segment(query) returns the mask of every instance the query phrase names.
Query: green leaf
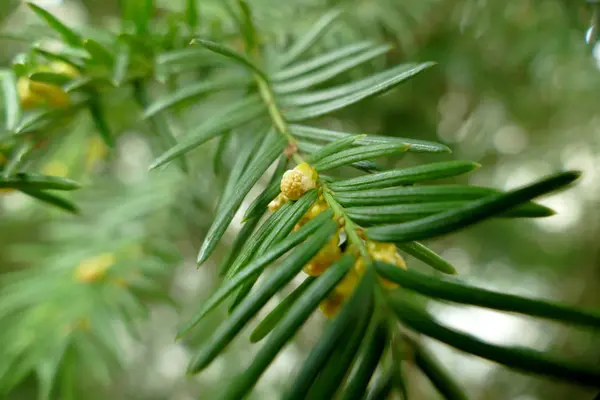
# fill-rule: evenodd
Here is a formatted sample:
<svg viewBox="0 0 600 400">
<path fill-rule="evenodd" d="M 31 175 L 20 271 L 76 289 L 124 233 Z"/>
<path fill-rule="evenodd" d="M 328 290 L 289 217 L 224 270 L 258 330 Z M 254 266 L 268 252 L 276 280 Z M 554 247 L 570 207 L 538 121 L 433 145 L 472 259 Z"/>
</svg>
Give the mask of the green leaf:
<svg viewBox="0 0 600 400">
<path fill-rule="evenodd" d="M 250 336 L 250 341 L 253 343 L 260 341 L 270 333 L 288 313 L 290 309 L 296 302 L 316 280 L 316 277 L 308 276 L 303 282 L 274 308 L 259 324 L 252 332 Z"/>
<path fill-rule="evenodd" d="M 485 219 L 510 210 L 515 207 L 527 202 L 534 198 L 560 189 L 570 184 L 580 176 L 580 172 L 565 172 L 550 176 L 538 182 L 519 189 L 496 195 L 488 196 L 480 200 L 476 200 L 458 208 L 413 221 L 398 224 L 382 226 L 368 229 L 366 234 L 370 239 L 385 242 L 405 242 L 425 239 L 449 233 L 472 225 Z"/>
<path fill-rule="evenodd" d="M 216 210 L 216 214 L 220 213 L 220 210 L 227 204 L 227 200 L 230 199 L 234 192 L 238 183 L 248 167 L 253 157 L 260 148 L 262 142 L 268 132 L 260 132 L 260 134 L 255 134 L 246 141 L 245 140 L 235 160 L 228 176 L 226 184 L 220 197 L 218 203 Z M 241 135 L 240 139 L 242 140 L 247 139 Z"/>
<path fill-rule="evenodd" d="M 362 312 L 366 312 L 370 307 L 375 285 L 375 275 L 372 268 L 367 268 L 365 273 L 353 294 L 343 307 L 338 315 L 330 325 L 328 325 L 325 331 L 304 362 L 298 374 L 292 383 L 291 387 L 282 398 L 284 400 L 294 400 L 305 399 L 314 381 L 332 355 L 335 351 L 337 347 L 341 345 L 340 340 L 347 332 L 351 332 L 352 328 L 360 321 Z"/>
<path fill-rule="evenodd" d="M 91 62 L 108 66 L 113 66 L 115 62 L 115 58 L 113 53 L 104 46 L 98 42 L 92 39 L 85 39 L 83 42 L 83 46 L 86 51 L 90 54 L 91 58 Z"/>
<path fill-rule="evenodd" d="M 491 344 L 478 339 L 472 336 L 447 327 L 435 321 L 431 315 L 397 296 L 390 298 L 388 303 L 392 306 L 399 319 L 409 327 L 423 334 L 464 352 L 493 361 L 523 372 L 539 374 L 584 385 L 597 386 L 600 381 L 600 371 L 565 360 L 549 356 L 539 351 L 518 347 L 509 347 Z"/>
<path fill-rule="evenodd" d="M 296 144 L 301 152 L 308 154 L 310 154 L 307 158 L 307 160 L 315 157 L 314 154 L 320 152 L 325 146 L 313 143 L 300 140 L 296 142 Z M 354 163 L 350 164 L 350 167 L 369 172 L 374 170 L 378 170 L 382 169 L 372 161 L 364 160 Z"/>
<path fill-rule="evenodd" d="M 373 383 L 369 389 L 365 397 L 365 400 L 384 400 L 388 399 L 393 387 L 394 382 L 393 379 L 394 376 L 392 367 L 388 370 L 383 372 Z"/>
<path fill-rule="evenodd" d="M 90 84 L 98 82 L 102 82 L 102 80 L 94 78 L 87 76 L 75 78 L 68 83 L 63 86 L 63 90 L 68 93 L 70 93 L 77 90 L 84 89 L 90 85 Z"/>
<path fill-rule="evenodd" d="M 186 22 L 191 32 L 195 31 L 198 25 L 198 11 L 196 1 L 198 0 L 186 0 L 185 17 Z"/>
<path fill-rule="evenodd" d="M 337 110 L 347 107 L 360 101 L 385 92 L 423 71 L 435 65 L 429 62 L 410 67 L 405 71 L 387 79 L 383 79 L 367 88 L 346 95 L 327 102 L 301 108 L 291 110 L 285 113 L 287 120 L 291 122 L 296 122 L 311 119 L 325 115 Z"/>
<path fill-rule="evenodd" d="M 184 86 L 178 89 L 156 99 L 146 109 L 144 113 L 144 118 L 148 118 L 158 113 L 181 104 L 187 101 L 195 100 L 199 97 L 210 93 L 224 91 L 224 90 L 241 88 L 249 83 L 248 78 L 236 76 L 227 76 L 222 79 L 206 81 Z"/>
<path fill-rule="evenodd" d="M 542 300 L 530 299 L 515 295 L 500 293 L 465 284 L 458 281 L 430 276 L 411 270 L 405 270 L 383 263 L 375 263 L 378 273 L 406 288 L 436 299 L 445 300 L 470 305 L 490 308 L 496 310 L 513 312 L 535 317 L 539 317 L 563 322 L 569 324 L 575 324 L 600 329 L 600 311 L 574 308 L 563 304 Z"/>
<path fill-rule="evenodd" d="M 268 204 L 280 193 L 280 180 L 287 167 L 288 161 L 286 157 L 282 156 L 277 166 L 267 187 L 250 205 L 246 211 L 244 216 L 244 220 L 247 220 L 251 218 L 267 208 Z"/>
<path fill-rule="evenodd" d="M 311 190 L 305 194 L 290 207 L 288 212 L 283 215 L 276 227 L 269 232 L 262 241 L 256 250 L 256 254 L 262 254 L 270 248 L 274 244 L 281 240 L 289 234 L 295 226 L 310 208 L 318 196 L 317 190 Z M 248 281 L 240 290 L 234 302 L 230 307 L 230 311 L 236 307 L 248 294 L 252 288 L 258 277 L 258 276 Z"/>
<path fill-rule="evenodd" d="M 367 89 L 380 82 L 391 78 L 400 73 L 405 72 L 407 68 L 415 66 L 417 64 L 402 64 L 400 65 L 368 76 L 364 78 L 333 86 L 322 89 L 300 93 L 288 94 L 280 97 L 279 101 L 283 107 L 287 108 L 312 105 L 332 100 Z"/>
<path fill-rule="evenodd" d="M 336 168 L 353 163 L 378 157 L 386 156 L 398 153 L 402 153 L 406 151 L 408 147 L 406 145 L 390 144 L 377 144 L 351 148 L 337 153 L 324 158 L 314 164 L 313 167 L 318 171 L 322 171 Z"/>
<path fill-rule="evenodd" d="M 324 66 L 335 63 L 347 57 L 352 56 L 374 46 L 373 42 L 365 41 L 351 44 L 325 54 L 320 55 L 305 61 L 296 63 L 290 67 L 284 69 L 273 74 L 272 80 L 279 82 L 300 76 Z"/>
<path fill-rule="evenodd" d="M 198 264 L 202 264 L 212 253 L 229 225 L 239 207 L 248 193 L 272 163 L 283 151 L 287 143 L 284 137 L 277 132 L 272 131 L 267 137 L 258 151 L 255 157 L 249 165 L 247 170 L 241 178 L 231 198 L 226 199 L 227 202 L 216 216 L 206 235 L 206 239 L 203 243 L 198 256 Z"/>
<path fill-rule="evenodd" d="M 413 352 L 412 352 L 416 366 L 423 372 L 445 399 L 452 400 L 468 400 L 469 398 L 459 384 L 454 380 L 450 374 L 431 353 L 411 340 Z"/>
<path fill-rule="evenodd" d="M 316 71 L 299 77 L 293 80 L 274 84 L 274 92 L 281 94 L 295 92 L 309 88 L 327 81 L 341 74 L 388 52 L 392 47 L 388 45 L 382 45 L 369 49 L 361 53 L 349 57 L 322 69 Z"/>
<path fill-rule="evenodd" d="M 349 217 L 354 221 L 365 226 L 386 224 L 400 222 L 410 221 L 441 213 L 448 210 L 455 209 L 466 204 L 465 202 L 438 202 L 434 203 L 405 204 L 385 206 L 363 207 L 351 207 L 345 209 Z"/>
<path fill-rule="evenodd" d="M 224 276 L 228 271 L 234 261 L 238 256 L 256 228 L 266 210 L 263 210 L 263 213 L 255 216 L 246 221 L 237 235 L 226 258 L 221 263 L 219 267 L 219 275 Z"/>
<path fill-rule="evenodd" d="M 168 122 L 163 116 L 158 115 L 150 119 L 149 124 L 150 122 L 151 131 L 158 139 L 160 141 L 163 148 L 177 148 L 181 143 L 177 144 L 177 141 L 172 132 Z M 133 93 L 136 101 L 141 108 L 146 108 L 150 102 L 150 97 L 147 84 L 141 80 L 137 80 L 133 82 L 134 89 Z M 189 171 L 185 158 L 181 157 L 183 153 L 174 155 L 171 159 L 178 158 L 179 167 L 184 173 Z"/>
<path fill-rule="evenodd" d="M 70 201 L 64 198 L 51 193 L 35 189 L 18 189 L 22 192 L 36 199 L 54 206 L 74 214 L 79 214 L 79 208 L 74 204 Z"/>
<path fill-rule="evenodd" d="M 2 80 L 2 90 L 4 99 L 5 117 L 5 128 L 9 131 L 13 131 L 20 121 L 22 112 L 17 87 L 17 78 L 13 71 L 8 70 L 2 72 L 1 78 Z"/>
<path fill-rule="evenodd" d="M 237 3 L 242 12 L 241 29 L 244 38 L 247 45 L 246 53 L 251 53 L 256 48 L 257 44 L 257 38 L 256 29 L 252 18 L 252 14 L 250 8 L 245 0 L 238 0 Z"/>
<path fill-rule="evenodd" d="M 396 244 L 398 248 L 435 269 L 443 273 L 450 274 L 457 274 L 456 269 L 451 264 L 436 253 L 419 242 L 407 242 L 405 243 Z"/>
<path fill-rule="evenodd" d="M 223 110 L 219 113 L 207 119 L 198 127 L 191 132 L 176 145 L 171 148 L 156 159 L 149 168 L 154 169 L 167 163 L 177 158 L 221 134 L 242 124 L 246 123 L 264 113 L 264 106 L 257 97 L 251 96 L 235 103 Z"/>
<path fill-rule="evenodd" d="M 69 109 L 59 108 L 61 109 L 45 109 L 33 110 L 32 112 L 24 114 L 14 132 L 14 134 L 21 135 L 34 131 L 51 124 L 67 114 L 67 109 L 71 115 L 75 109 L 80 108 L 83 103 L 79 104 L 72 104 Z"/>
<path fill-rule="evenodd" d="M 121 86 L 125 82 L 130 63 L 131 49 L 128 43 L 122 40 L 117 41 L 117 50 L 114 58 L 114 62 L 112 76 L 112 82 L 116 87 Z"/>
<path fill-rule="evenodd" d="M 212 65 L 219 61 L 219 56 L 203 47 L 191 47 L 189 48 L 179 49 L 161 53 L 156 56 L 155 62 L 158 69 L 168 69 L 183 65 L 193 68 Z"/>
<path fill-rule="evenodd" d="M 358 207 L 350 207 L 346 208 L 347 215 L 355 221 L 367 225 L 379 225 L 383 224 L 388 225 L 392 223 L 411 221 L 465 206 L 472 203 L 468 201 L 450 201 L 446 202 L 433 202 L 406 204 L 389 205 L 368 207 L 364 206 Z M 534 204 L 524 204 L 508 211 L 499 214 L 498 217 L 515 217 L 522 218 L 527 217 L 531 218 L 542 217 L 546 217 L 553 214 L 547 212 L 548 208 Z"/>
<path fill-rule="evenodd" d="M 155 10 L 154 0 L 123 0 L 122 12 L 122 19 L 126 21 L 132 21 L 135 27 L 135 31 L 139 37 L 143 37 L 149 33 L 149 25 Z"/>
<path fill-rule="evenodd" d="M 279 68 L 282 68 L 298 59 L 318 41 L 328 30 L 333 22 L 342 12 L 338 10 L 333 10 L 322 16 L 304 36 L 298 40 L 279 58 L 278 63 Z"/>
<path fill-rule="evenodd" d="M 105 144 L 110 148 L 115 149 L 115 142 L 114 137 L 111 132 L 110 128 L 104 114 L 101 103 L 101 99 L 99 93 L 93 89 L 89 89 L 90 97 L 88 104 L 91 117 L 98 132 L 102 138 Z"/>
<path fill-rule="evenodd" d="M 224 167 L 224 161 L 223 159 L 226 152 L 228 146 L 231 141 L 232 137 L 232 133 L 228 132 L 220 137 L 218 141 L 217 147 L 213 156 L 212 168 L 215 175 L 219 175 Z"/>
<path fill-rule="evenodd" d="M 248 68 L 258 75 L 262 77 L 263 79 L 268 80 L 266 74 L 256 65 L 252 61 L 242 54 L 239 53 L 232 49 L 227 47 L 211 41 L 197 38 L 192 40 L 191 44 L 194 45 L 198 44 L 214 52 L 222 55 L 233 60 L 242 65 Z"/>
<path fill-rule="evenodd" d="M 306 158 L 306 162 L 313 164 L 321 160 L 326 157 L 330 156 L 352 147 L 355 142 L 360 139 L 367 135 L 354 135 L 343 138 L 337 140 L 330 143 L 314 152 L 308 157 Z"/>
<path fill-rule="evenodd" d="M 16 171 L 23 161 L 23 159 L 33 148 L 33 141 L 25 141 L 18 144 L 14 150 L 13 149 L 10 156 L 3 168 L 2 175 L 7 180 Z M 0 183 L 1 186 L 1 180 Z"/>
<path fill-rule="evenodd" d="M 9 177 L 0 177 L 0 189 L 11 188 L 21 190 L 45 190 L 49 189 L 54 190 L 73 190 L 78 189 L 82 186 L 77 182 L 70 179 L 58 177 L 41 175 L 32 173 L 18 173 Z"/>
<path fill-rule="evenodd" d="M 227 345 L 240 331 L 246 324 L 264 305 L 278 291 L 299 273 L 304 265 L 326 244 L 337 229 L 337 225 L 333 220 L 329 221 L 322 225 L 318 231 L 304 243 L 299 246 L 282 262 L 257 290 L 250 295 L 246 300 L 235 309 L 228 319 L 217 328 L 206 345 L 202 347 L 197 355 L 190 365 L 189 372 L 196 373 L 206 367 Z M 265 254 L 261 259 L 268 259 Z M 283 243 L 276 247 L 282 248 Z M 247 268 L 242 274 L 247 274 Z"/>
<path fill-rule="evenodd" d="M 74 79 L 68 75 L 52 72 L 35 72 L 29 75 L 29 79 L 33 81 L 45 83 L 52 84 L 60 86 L 64 85 L 72 81 Z"/>
<path fill-rule="evenodd" d="M 324 369 L 320 372 L 319 376 L 311 388 L 308 398 L 321 399 L 329 399 L 334 398 L 335 393 L 341 388 L 344 378 L 350 369 L 366 334 L 373 315 L 373 299 L 368 299 L 368 304 L 367 308 L 359 311 L 361 315 L 359 320 L 355 327 L 349 332 L 347 340 L 343 340 L 344 345 L 338 347 L 328 361 Z"/>
<path fill-rule="evenodd" d="M 366 135 L 365 137 L 357 140 L 356 144 L 365 145 L 390 143 L 404 144 L 409 146 L 408 151 L 415 152 L 430 152 L 434 153 L 443 152 L 450 152 L 449 148 L 444 145 L 438 143 L 421 140 L 394 137 L 371 135 Z M 289 133 L 296 137 L 304 139 L 319 140 L 330 142 L 341 139 L 345 137 L 354 136 L 354 134 L 307 126 L 294 124 L 288 125 Z"/>
<path fill-rule="evenodd" d="M 291 307 L 289 311 L 268 338 L 266 342 L 256 355 L 252 363 L 243 374 L 236 378 L 228 388 L 223 398 L 234 400 L 243 398 L 254 386 L 258 380 L 276 356 L 306 321 L 324 298 L 334 289 L 353 265 L 354 259 L 351 255 L 347 255 L 331 266 L 313 285 L 311 285 L 306 291 Z"/>
<path fill-rule="evenodd" d="M 83 57 L 76 57 L 71 54 L 56 51 L 52 51 L 38 47 L 39 45 L 34 44 L 32 48 L 33 52 L 38 54 L 51 61 L 56 61 L 63 62 L 75 68 L 80 72 L 84 64 L 83 59 L 88 58 L 88 55 L 83 51 Z"/>
<path fill-rule="evenodd" d="M 384 188 L 393 186 L 413 184 L 417 182 L 447 178 L 463 174 L 471 171 L 479 167 L 479 164 L 468 161 L 450 161 L 435 163 L 425 164 L 413 167 L 394 169 L 383 172 L 336 182 L 331 184 L 330 187 L 335 192 L 364 190 L 371 189 Z"/>
<path fill-rule="evenodd" d="M 346 207 L 385 205 L 415 203 L 421 203 L 445 201 L 462 201 L 480 199 L 489 195 L 501 193 L 501 191 L 495 189 L 482 187 L 462 185 L 434 185 L 430 186 L 417 186 L 393 187 L 380 189 L 339 192 L 335 195 L 336 200 Z M 544 210 L 545 213 L 552 213 L 552 211 L 546 207 L 529 202 L 528 211 L 538 210 Z"/>
<path fill-rule="evenodd" d="M 389 335 L 387 326 L 385 320 L 380 320 L 366 338 L 357 361 L 357 365 L 355 369 L 349 377 L 347 384 L 341 395 L 340 400 L 359 400 L 363 398 L 370 380 L 374 373 L 382 357 L 384 351 L 388 344 Z"/>
<path fill-rule="evenodd" d="M 82 43 L 81 37 L 71 29 L 64 24 L 50 13 L 44 9 L 32 3 L 27 2 L 27 5 L 41 18 L 47 23 L 49 27 L 56 31 L 63 39 L 67 43 L 72 46 L 76 47 L 80 47 Z"/>
<path fill-rule="evenodd" d="M 251 236 L 248 242 L 244 247 L 230 268 L 227 274 L 227 278 L 230 279 L 246 266 L 251 261 L 260 245 L 271 231 L 277 227 L 280 221 L 288 214 L 289 210 L 293 205 L 291 202 L 287 202 L 287 203 L 270 215 L 264 223 L 260 227 L 255 234 Z"/>
</svg>

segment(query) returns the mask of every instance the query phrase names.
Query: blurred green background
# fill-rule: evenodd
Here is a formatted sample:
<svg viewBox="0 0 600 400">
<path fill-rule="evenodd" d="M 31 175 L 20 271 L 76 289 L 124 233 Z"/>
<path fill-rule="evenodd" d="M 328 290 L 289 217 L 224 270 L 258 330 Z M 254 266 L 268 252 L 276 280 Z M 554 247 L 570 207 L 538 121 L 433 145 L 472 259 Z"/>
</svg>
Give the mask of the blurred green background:
<svg viewBox="0 0 600 400">
<path fill-rule="evenodd" d="M 319 124 L 348 131 L 376 133 L 439 141 L 451 146 L 453 153 L 442 158 L 478 161 L 483 167 L 458 182 L 510 189 L 560 169 L 579 169 L 585 173 L 575 188 L 540 201 L 559 212 L 553 217 L 532 221 L 491 221 L 431 243 L 432 247 L 456 266 L 463 279 L 487 288 L 562 301 L 581 306 L 600 308 L 600 48 L 589 31 L 593 8 L 583 0 L 557 0 L 504 2 L 484 0 L 249 0 L 266 40 L 283 41 L 308 29 L 320 15 L 332 7 L 347 9 L 339 24 L 323 39 L 322 48 L 332 48 L 352 39 L 363 38 L 392 42 L 396 50 L 366 69 L 410 61 L 437 61 L 439 66 L 389 93 L 322 120 Z M 146 172 L 153 157 L 139 113 L 127 90 L 115 90 L 106 104 L 111 127 L 120 135 L 116 152 L 107 156 L 92 139 L 92 122 L 82 117 L 68 125 L 39 164 L 41 169 L 81 180 L 87 184 L 75 198 L 83 209 L 83 217 L 67 216 L 18 194 L 0 196 L 0 273 L 43 270 L 48 277 L 40 282 L 29 311 L 53 302 L 52 265 L 69 265 L 81 255 L 141 245 L 145 249 L 140 266 L 156 272 L 160 285 L 142 300 L 150 308 L 147 315 L 134 322 L 142 334 L 135 338 L 108 315 L 103 321 L 117 332 L 118 342 L 111 351 L 119 356 L 103 373 L 73 375 L 64 371 L 94 363 L 92 352 L 86 360 L 64 356 L 58 398 L 91 399 L 211 399 L 216 390 L 247 365 L 256 349 L 242 336 L 210 368 L 198 376 L 185 377 L 185 369 L 195 342 L 202 341 L 225 314 L 223 310 L 199 328 L 193 341 L 174 343 L 176 327 L 218 284 L 215 264 L 196 269 L 194 259 L 224 180 L 212 171 L 209 153 L 217 145 L 213 142 L 188 156 L 200 171 L 192 179 L 180 177 L 175 171 Z M 443 322 L 495 343 L 531 346 L 600 365 L 600 338 L 580 329 L 464 307 L 431 304 L 431 309 Z M 426 341 L 474 399 L 544 400 L 549 399 L 593 399 L 594 391 L 517 373 L 459 353 L 437 343 Z M 44 32 L 38 21 L 20 1 L 0 0 L 0 64 L 6 65 Z M 273 399 L 284 385 L 286 379 L 318 337 L 325 318 L 315 315 L 259 381 L 253 399 Z M 73 26 L 90 31 L 114 28 L 118 13 L 117 0 L 41 0 L 36 2 Z M 229 16 L 220 0 L 199 2 L 200 23 L 227 26 Z M 409 376 L 412 399 L 438 399 L 438 395 L 426 380 L 415 373 Z M 32 374 L 6 397 L 10 399 L 34 399 L 42 389 Z M 179 113 L 176 127 L 182 133 L 210 111 L 192 107 Z M 12 338 L 22 339 L 24 356 L 32 353 L 36 340 L 23 338 L 29 333 L 21 326 Z M 443 160 L 438 156 L 405 156 L 397 165 Z M 72 292 L 66 301 L 85 303 L 94 310 L 93 298 Z M 156 1 L 163 10 L 182 10 L 184 1 Z M 238 217 L 224 242 L 231 244 L 241 223 Z M 45 317 L 29 326 L 32 331 L 54 323 Z M 225 161 L 230 164 L 235 153 L 229 152 Z M 166 89 L 157 84 L 154 89 L 158 94 Z M 227 245 L 222 245 L 219 254 L 227 254 Z M 43 376 L 44 365 L 35 371 Z M 0 347 L 9 345 L 0 337 Z"/>
</svg>

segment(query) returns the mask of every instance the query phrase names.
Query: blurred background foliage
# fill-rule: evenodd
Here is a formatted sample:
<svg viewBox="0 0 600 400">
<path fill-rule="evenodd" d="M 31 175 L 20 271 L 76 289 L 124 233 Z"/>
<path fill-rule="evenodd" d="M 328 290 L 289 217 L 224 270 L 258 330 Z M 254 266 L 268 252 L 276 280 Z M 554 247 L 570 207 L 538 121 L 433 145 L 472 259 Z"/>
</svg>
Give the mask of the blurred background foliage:
<svg viewBox="0 0 600 400">
<path fill-rule="evenodd" d="M 384 59 L 349 72 L 358 75 L 383 64 L 433 60 L 440 64 L 426 74 L 389 93 L 323 119 L 321 125 L 342 130 L 442 141 L 454 150 L 447 159 L 469 159 L 483 164 L 479 171 L 454 181 L 510 189 L 559 169 L 578 169 L 585 172 L 577 187 L 541 201 L 559 213 L 548 219 L 491 221 L 431 243 L 432 247 L 456 266 L 463 278 L 480 286 L 533 297 L 545 297 L 587 307 L 600 307 L 600 215 L 600 113 L 600 46 L 585 37 L 593 11 L 584 1 L 557 0 L 506 2 L 484 0 L 250 0 L 264 39 L 285 46 L 332 6 L 347 11 L 315 51 L 338 47 L 358 38 L 380 39 L 396 46 Z M 195 253 L 211 221 L 211 214 L 223 184 L 223 175 L 212 170 L 213 143 L 187 156 L 195 173 L 186 177 L 174 168 L 148 174 L 153 146 L 130 89 L 117 89 L 103 102 L 111 129 L 119 136 L 115 152 L 106 151 L 88 115 L 78 115 L 56 134 L 37 162 L 44 173 L 75 178 L 86 185 L 72 196 L 82 210 L 81 216 L 70 216 L 16 192 L 0 196 L 0 302 L 21 311 L 14 318 L 0 318 L 0 382 L 21 381 L 6 397 L 10 399 L 31 399 L 48 395 L 52 375 L 57 377 L 50 397 L 64 399 L 207 399 L 249 360 L 255 350 L 242 336 L 205 373 L 189 378 L 184 373 L 190 355 L 186 346 L 204 340 L 211 331 L 211 321 L 202 325 L 189 343 L 172 342 L 181 316 L 208 296 L 218 283 L 216 265 L 195 269 Z M 431 309 L 443 322 L 495 343 L 527 345 L 600 365 L 599 338 L 585 331 L 464 307 L 431 304 Z M 474 399 L 592 399 L 595 393 L 567 384 L 521 375 L 426 340 Z M 119 5 L 117 0 L 38 0 L 38 4 L 86 34 L 97 38 L 118 25 Z M 14 56 L 49 31 L 19 0 L 0 1 L 0 63 L 7 66 Z M 318 337 L 325 319 L 316 314 L 265 374 L 253 395 L 257 399 L 273 399 L 288 375 Z M 235 28 L 226 1 L 199 1 L 199 29 L 234 38 Z M 71 278 L 82 261 L 108 254 L 117 260 L 100 287 L 83 286 Z M 191 106 L 179 111 L 170 125 L 177 133 L 209 116 L 213 110 Z M 411 399 L 438 399 L 429 382 L 416 375 L 410 379 Z M 202 70 L 190 71 L 175 81 L 151 86 L 152 94 L 165 92 L 170 84 L 183 85 L 202 78 Z M 158 14 L 181 13 L 186 1 L 157 0 Z M 402 165 L 441 160 L 440 156 L 411 154 L 396 162 Z M 225 242 L 231 243 L 241 222 L 237 218 Z M 235 156 L 235 145 L 222 160 L 230 166 Z M 22 371 L 8 362 L 18 358 Z M 226 314 L 210 315 L 215 323 Z M 418 262 L 409 258 L 410 267 L 418 268 Z M 227 254 L 227 246 L 221 246 L 219 254 Z M 27 291 L 18 285 L 27 281 Z"/>
</svg>

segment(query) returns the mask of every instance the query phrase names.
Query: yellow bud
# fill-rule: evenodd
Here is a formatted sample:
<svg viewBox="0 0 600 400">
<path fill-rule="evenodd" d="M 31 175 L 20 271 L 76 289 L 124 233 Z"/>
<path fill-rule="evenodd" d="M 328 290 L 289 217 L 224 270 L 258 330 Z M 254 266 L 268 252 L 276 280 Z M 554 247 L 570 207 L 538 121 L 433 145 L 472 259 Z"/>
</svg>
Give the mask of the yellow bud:
<svg viewBox="0 0 600 400">
<path fill-rule="evenodd" d="M 282 193 L 279 194 L 279 195 L 268 204 L 268 209 L 272 212 L 274 212 L 283 206 L 289 199 Z"/>
<path fill-rule="evenodd" d="M 305 162 L 302 163 L 297 165 L 294 169 L 310 179 L 316 183 L 317 178 L 318 180 L 318 175 L 315 169 Z"/>
<path fill-rule="evenodd" d="M 339 235 L 335 234 L 332 238 L 304 267 L 304 272 L 312 276 L 319 276 L 330 266 L 341 257 L 341 251 L 339 247 Z"/>
<path fill-rule="evenodd" d="M 115 264 L 116 260 L 114 255 L 110 253 L 104 253 L 97 256 L 83 260 L 74 271 L 74 279 L 80 282 L 92 282 L 100 280 L 104 278 L 109 267 Z"/>
<path fill-rule="evenodd" d="M 304 217 L 308 219 L 309 220 L 311 220 L 327 209 L 327 203 L 323 200 L 317 200 L 311 207 L 307 212 Z"/>
<path fill-rule="evenodd" d="M 362 273 L 360 273 L 353 267 L 346 275 L 335 287 L 334 292 L 342 296 L 346 297 L 350 295 L 354 290 L 358 284 L 360 280 Z"/>
<path fill-rule="evenodd" d="M 314 218 L 327 209 L 327 203 L 322 200 L 317 200 L 309 209 L 306 213 L 295 226 L 293 231 L 296 231 L 306 224 L 308 222 Z"/>
<path fill-rule="evenodd" d="M 43 98 L 48 105 L 52 107 L 61 108 L 67 107 L 70 103 L 69 95 L 58 85 L 39 82 L 31 81 L 29 83 L 29 89 L 35 94 Z"/>
<path fill-rule="evenodd" d="M 21 105 L 24 110 L 28 110 L 36 108 L 42 106 L 45 102 L 43 97 L 38 94 L 34 93 L 31 89 L 30 85 L 31 81 L 27 78 L 23 77 L 20 77 L 17 82 L 17 89 Z"/>
<path fill-rule="evenodd" d="M 336 315 L 342 307 L 345 297 L 333 291 L 331 294 L 320 303 L 319 307 L 323 314 L 328 318 L 330 318 Z"/>
<path fill-rule="evenodd" d="M 392 243 L 386 243 L 371 241 L 367 241 L 367 247 L 370 255 L 374 260 L 379 261 L 405 269 L 406 269 L 406 264 L 403 258 L 397 253 L 396 246 Z M 379 277 L 383 286 L 391 289 L 399 287 L 398 285 L 384 278 Z"/>
<path fill-rule="evenodd" d="M 316 187 L 316 183 L 318 176 L 315 170 L 307 163 L 301 163 L 292 170 L 289 170 L 285 172 L 282 178 L 280 186 L 282 194 L 291 200 L 297 200 L 307 191 Z"/>
</svg>

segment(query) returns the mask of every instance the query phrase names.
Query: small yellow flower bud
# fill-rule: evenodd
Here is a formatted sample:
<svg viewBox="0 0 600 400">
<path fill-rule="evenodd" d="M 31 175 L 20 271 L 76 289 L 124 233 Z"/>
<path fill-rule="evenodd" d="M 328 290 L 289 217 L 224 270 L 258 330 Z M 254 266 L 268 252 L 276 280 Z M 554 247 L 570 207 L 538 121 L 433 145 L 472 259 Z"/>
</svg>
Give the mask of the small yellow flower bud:
<svg viewBox="0 0 600 400">
<path fill-rule="evenodd" d="M 304 272 L 312 276 L 319 276 L 330 266 L 341 257 L 341 251 L 339 247 L 339 235 L 335 234 L 332 238 L 304 267 Z"/>
<path fill-rule="evenodd" d="M 280 187 L 283 194 L 290 200 L 297 200 L 307 191 L 316 187 L 316 183 L 318 176 L 316 171 L 311 166 L 306 163 L 301 163 L 292 170 L 289 170 L 285 172 L 282 178 Z"/>
<path fill-rule="evenodd" d="M 61 108 L 67 107 L 70 103 L 69 95 L 59 86 L 57 85 L 39 82 L 31 81 L 29 83 L 29 89 L 35 94 L 43 98 L 48 105 L 52 107 Z"/>
<path fill-rule="evenodd" d="M 397 253 L 396 246 L 392 243 L 384 243 L 372 241 L 367 241 L 367 247 L 370 255 L 374 260 L 383 262 L 400 267 L 401 268 L 406 269 L 406 264 L 403 258 Z M 398 287 L 398 285 L 384 278 L 380 278 L 382 285 L 390 289 Z"/>
<path fill-rule="evenodd" d="M 31 82 L 28 78 L 20 77 L 17 82 L 17 89 L 21 105 L 24 110 L 30 110 L 42 106 L 44 103 L 44 98 L 38 94 L 34 93 L 31 89 L 30 84 Z"/>
<path fill-rule="evenodd" d="M 279 195 L 268 204 L 268 209 L 272 212 L 274 212 L 283 206 L 289 199 L 282 193 L 279 194 Z"/>
<path fill-rule="evenodd" d="M 335 286 L 334 292 L 342 296 L 347 297 L 351 294 L 359 283 L 362 272 L 359 272 L 356 267 L 356 262 L 354 268 L 350 270 L 342 280 Z M 360 258 L 357 262 L 363 262 Z"/>
<path fill-rule="evenodd" d="M 320 303 L 319 307 L 321 311 L 327 318 L 331 318 L 335 316 L 341 308 L 345 299 L 345 297 L 339 294 L 334 291 L 326 298 Z"/>
<path fill-rule="evenodd" d="M 327 203 L 323 200 L 317 200 L 311 207 L 305 215 L 304 218 L 308 219 L 306 220 L 311 220 L 327 209 Z"/>
<path fill-rule="evenodd" d="M 100 280 L 104 278 L 109 267 L 115 264 L 116 260 L 114 255 L 110 253 L 103 253 L 101 255 L 83 260 L 74 271 L 74 277 L 77 281 L 86 283 Z"/>
<path fill-rule="evenodd" d="M 293 231 L 297 231 L 299 229 L 311 220 L 327 209 L 327 203 L 323 200 L 317 200 L 309 209 L 306 213 L 295 226 Z"/>
</svg>

